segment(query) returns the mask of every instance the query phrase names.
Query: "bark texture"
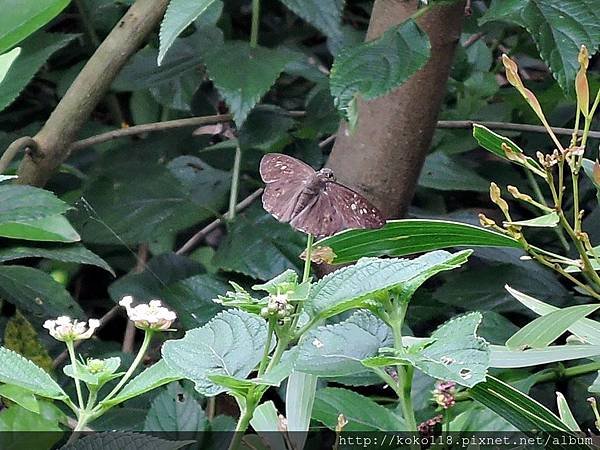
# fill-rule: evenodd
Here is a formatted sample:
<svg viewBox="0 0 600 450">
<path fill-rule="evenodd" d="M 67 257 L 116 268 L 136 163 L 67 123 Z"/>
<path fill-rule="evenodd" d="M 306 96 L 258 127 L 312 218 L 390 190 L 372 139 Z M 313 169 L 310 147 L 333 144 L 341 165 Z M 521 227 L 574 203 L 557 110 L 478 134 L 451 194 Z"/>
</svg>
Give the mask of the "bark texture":
<svg viewBox="0 0 600 450">
<path fill-rule="evenodd" d="M 357 128 L 351 135 L 346 126 L 341 126 L 328 163 L 342 183 L 352 186 L 375 204 L 388 218 L 401 217 L 405 214 L 414 194 L 415 187 L 436 126 L 437 118 L 446 90 L 446 83 L 453 60 L 454 51 L 460 37 L 465 4 L 462 0 L 454 4 L 434 8 L 419 19 L 418 23 L 428 35 L 431 42 L 431 57 L 426 65 L 398 89 L 379 99 L 358 102 L 359 120 Z M 366 40 L 377 38 L 388 28 L 407 20 L 417 9 L 417 0 L 376 0 L 373 10 Z"/>
<path fill-rule="evenodd" d="M 128 59 L 141 45 L 149 32 L 154 29 L 162 17 L 168 4 L 168 0 L 137 0 L 98 48 L 79 74 L 38 134 L 33 138 L 37 144 L 37 151 L 26 154 L 18 170 L 18 183 L 43 186 L 67 157 L 70 151 L 70 146 L 83 124 L 88 120 L 91 113 L 110 88 L 112 82 Z"/>
</svg>

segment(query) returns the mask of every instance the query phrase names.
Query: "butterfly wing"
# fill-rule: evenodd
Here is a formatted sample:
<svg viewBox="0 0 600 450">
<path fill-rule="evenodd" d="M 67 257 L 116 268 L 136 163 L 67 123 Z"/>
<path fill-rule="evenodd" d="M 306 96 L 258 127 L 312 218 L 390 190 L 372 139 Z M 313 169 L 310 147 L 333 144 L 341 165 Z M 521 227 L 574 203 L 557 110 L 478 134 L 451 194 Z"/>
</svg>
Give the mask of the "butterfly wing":
<svg viewBox="0 0 600 450">
<path fill-rule="evenodd" d="M 329 236 L 346 229 L 367 228 L 380 228 L 385 224 L 385 220 L 380 212 L 369 202 L 363 196 L 344 186 L 334 182 L 328 182 L 325 188 L 313 202 L 305 207 L 302 212 L 289 222 L 292 226 L 302 231 L 318 236 Z"/>
<path fill-rule="evenodd" d="M 315 172 L 311 167 L 301 161 L 286 155 L 275 153 L 269 153 L 262 158 L 260 165 L 260 171 L 261 177 L 266 184 L 262 199 L 264 209 L 274 216 L 278 220 L 284 222 L 289 222 L 292 218 L 296 204 L 305 185 Z"/>
</svg>

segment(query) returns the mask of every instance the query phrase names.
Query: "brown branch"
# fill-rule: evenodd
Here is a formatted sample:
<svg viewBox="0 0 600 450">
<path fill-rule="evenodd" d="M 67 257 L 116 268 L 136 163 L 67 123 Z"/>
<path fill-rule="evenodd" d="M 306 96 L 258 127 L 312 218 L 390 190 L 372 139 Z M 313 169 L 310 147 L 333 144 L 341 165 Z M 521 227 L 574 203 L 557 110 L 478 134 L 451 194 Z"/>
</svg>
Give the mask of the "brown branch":
<svg viewBox="0 0 600 450">
<path fill-rule="evenodd" d="M 0 158 L 0 174 L 4 172 L 8 167 L 16 156 L 20 150 L 29 148 L 33 150 L 37 150 L 37 142 L 33 138 L 28 136 L 24 136 L 13 141 L 5 151 Z"/>
<path fill-rule="evenodd" d="M 492 122 L 470 121 L 438 121 L 437 128 L 448 129 L 465 129 L 472 128 L 474 124 L 479 124 L 491 129 L 527 132 L 542 133 L 546 134 L 547 132 L 543 126 L 503 122 Z M 568 128 L 556 127 L 552 127 L 553 132 L 558 135 L 572 136 L 573 130 Z M 589 131 L 589 137 L 594 138 L 600 138 L 600 131 Z M 582 130 L 577 134 L 582 135 Z"/>
<path fill-rule="evenodd" d="M 169 0 L 137 0 L 98 48 L 78 75 L 43 127 L 34 138 L 40 149 L 35 155 L 26 155 L 19 168 L 19 183 L 39 186 L 43 186 L 62 163 L 69 156 L 71 144 L 76 135 L 98 104 L 106 94 L 115 78 L 130 57 L 144 41 L 148 33 L 153 30 L 163 15 Z"/>
</svg>

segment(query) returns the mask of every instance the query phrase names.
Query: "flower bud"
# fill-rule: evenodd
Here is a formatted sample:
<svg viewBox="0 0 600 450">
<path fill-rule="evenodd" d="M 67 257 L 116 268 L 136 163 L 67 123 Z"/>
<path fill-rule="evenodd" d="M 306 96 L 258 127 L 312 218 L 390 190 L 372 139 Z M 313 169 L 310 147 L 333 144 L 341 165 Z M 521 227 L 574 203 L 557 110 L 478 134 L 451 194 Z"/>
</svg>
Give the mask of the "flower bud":
<svg viewBox="0 0 600 450">
<path fill-rule="evenodd" d="M 482 213 L 481 212 L 478 216 L 480 221 L 480 224 L 484 227 L 489 228 L 487 227 L 492 227 L 496 225 L 495 221 L 489 218 Z"/>
<path fill-rule="evenodd" d="M 507 203 L 501 196 L 501 191 L 499 187 L 493 181 L 490 185 L 490 197 L 493 203 L 495 203 L 502 211 L 507 217 L 509 213 L 509 208 Z"/>
<path fill-rule="evenodd" d="M 518 74 L 518 66 L 508 55 L 504 54 L 502 56 L 502 61 L 504 66 L 507 79 L 510 84 L 520 90 L 520 91 L 525 88 Z"/>
<path fill-rule="evenodd" d="M 89 339 L 97 328 L 100 326 L 100 321 L 96 319 L 91 319 L 87 322 L 78 321 L 67 316 L 61 316 L 54 320 L 46 320 L 43 325 L 43 327 L 49 330 L 49 334 L 56 339 L 63 342 L 71 342 L 80 340 Z"/>
<path fill-rule="evenodd" d="M 176 318 L 176 313 L 163 306 L 160 300 L 153 300 L 146 304 L 142 304 L 132 307 L 133 300 L 133 296 L 126 296 L 118 303 L 126 308 L 129 319 L 134 322 L 135 326 L 140 329 L 158 331 L 164 331 L 168 330 Z"/>
</svg>

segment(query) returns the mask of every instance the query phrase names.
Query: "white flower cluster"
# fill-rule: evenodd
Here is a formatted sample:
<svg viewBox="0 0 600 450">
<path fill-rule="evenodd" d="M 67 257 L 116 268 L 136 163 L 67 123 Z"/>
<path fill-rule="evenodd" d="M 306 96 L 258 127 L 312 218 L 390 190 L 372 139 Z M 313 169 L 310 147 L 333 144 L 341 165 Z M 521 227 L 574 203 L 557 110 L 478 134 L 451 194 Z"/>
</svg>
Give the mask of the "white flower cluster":
<svg viewBox="0 0 600 450">
<path fill-rule="evenodd" d="M 176 313 L 163 306 L 160 300 L 153 300 L 146 304 L 142 304 L 132 307 L 133 300 L 133 296 L 126 296 L 118 303 L 126 308 L 129 319 L 134 322 L 136 327 L 145 330 L 164 331 L 169 329 L 172 324 L 176 319 Z"/>
<path fill-rule="evenodd" d="M 56 339 L 63 342 L 68 342 L 89 339 L 100 325 L 100 321 L 96 319 L 90 319 L 87 323 L 83 321 L 78 321 L 67 316 L 61 316 L 54 320 L 46 320 L 43 325 L 43 327 L 49 330 L 49 334 Z"/>
</svg>

